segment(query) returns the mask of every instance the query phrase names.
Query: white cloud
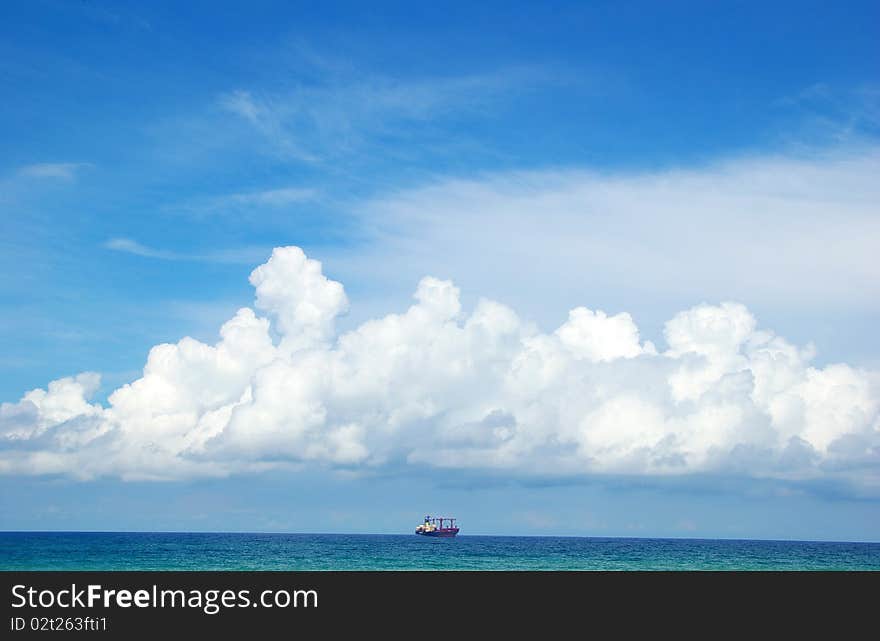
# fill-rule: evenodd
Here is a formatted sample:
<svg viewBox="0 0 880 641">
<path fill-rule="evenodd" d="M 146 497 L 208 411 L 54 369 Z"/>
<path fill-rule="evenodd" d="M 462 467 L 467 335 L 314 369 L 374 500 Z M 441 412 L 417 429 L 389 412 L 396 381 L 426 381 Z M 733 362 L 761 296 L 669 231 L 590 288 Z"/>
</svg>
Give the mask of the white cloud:
<svg viewBox="0 0 880 641">
<path fill-rule="evenodd" d="M 471 310 L 462 310 L 459 290 L 449 280 L 422 278 L 410 308 L 374 319 L 339 335 L 333 324 L 349 305 L 341 284 L 324 277 L 321 266 L 296 247 L 276 248 L 269 261 L 251 272 L 259 315 L 246 307 L 224 324 L 215 346 L 189 338 L 152 348 L 141 378 L 112 392 L 105 406 L 88 402 L 98 385 L 94 374 L 62 379 L 0 407 L 0 472 L 11 474 L 63 473 L 84 478 L 106 475 L 146 479 L 169 479 L 260 470 L 280 466 L 315 464 L 358 470 L 403 465 L 489 470 L 514 476 L 533 475 L 572 476 L 614 473 L 644 475 L 719 473 L 790 479 L 844 480 L 860 492 L 876 493 L 880 486 L 880 380 L 877 373 L 837 364 L 821 368 L 810 365 L 812 354 L 761 328 L 745 306 L 732 303 L 702 304 L 678 314 L 667 323 L 665 350 L 642 340 L 631 315 L 576 307 L 556 330 L 546 334 L 497 301 L 482 300 Z"/>
<path fill-rule="evenodd" d="M 639 332 L 630 315 L 626 312 L 609 317 L 602 311 L 593 312 L 583 307 L 579 307 L 570 311 L 568 321 L 555 332 L 564 345 L 579 357 L 597 361 L 610 361 L 620 358 L 631 358 L 644 353 L 656 353 L 654 346 L 649 342 L 643 346 L 639 344 Z"/>
<path fill-rule="evenodd" d="M 320 262 L 308 259 L 301 249 L 293 247 L 280 251 L 274 251 L 271 260 L 255 269 L 250 276 L 250 281 L 256 290 L 255 306 L 276 318 L 276 327 L 282 338 L 281 348 L 289 352 L 318 346 L 332 337 L 335 318 L 348 309 L 348 302 L 341 284 L 328 279 L 322 274 Z"/>
</svg>

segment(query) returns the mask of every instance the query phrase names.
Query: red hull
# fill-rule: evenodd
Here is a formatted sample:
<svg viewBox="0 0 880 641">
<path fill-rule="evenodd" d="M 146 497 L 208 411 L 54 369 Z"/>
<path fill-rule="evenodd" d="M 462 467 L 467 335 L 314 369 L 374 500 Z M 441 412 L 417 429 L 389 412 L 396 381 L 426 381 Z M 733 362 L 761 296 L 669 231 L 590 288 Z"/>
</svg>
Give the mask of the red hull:
<svg viewBox="0 0 880 641">
<path fill-rule="evenodd" d="M 442 529 L 437 529 L 432 531 L 422 532 L 416 531 L 416 535 L 417 534 L 425 536 L 445 538 L 450 538 L 456 536 L 459 531 L 459 528 L 444 528 Z"/>
</svg>

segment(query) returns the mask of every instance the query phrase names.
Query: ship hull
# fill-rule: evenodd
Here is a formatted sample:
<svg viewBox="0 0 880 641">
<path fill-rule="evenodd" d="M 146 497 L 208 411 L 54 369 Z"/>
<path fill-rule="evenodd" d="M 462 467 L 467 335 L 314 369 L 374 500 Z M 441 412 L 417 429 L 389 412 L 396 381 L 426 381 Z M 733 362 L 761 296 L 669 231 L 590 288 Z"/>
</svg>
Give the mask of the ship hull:
<svg viewBox="0 0 880 641">
<path fill-rule="evenodd" d="M 425 532 L 416 531 L 416 534 L 424 536 L 440 538 L 451 538 L 456 536 L 459 532 L 459 528 L 444 528 L 431 531 Z"/>
</svg>

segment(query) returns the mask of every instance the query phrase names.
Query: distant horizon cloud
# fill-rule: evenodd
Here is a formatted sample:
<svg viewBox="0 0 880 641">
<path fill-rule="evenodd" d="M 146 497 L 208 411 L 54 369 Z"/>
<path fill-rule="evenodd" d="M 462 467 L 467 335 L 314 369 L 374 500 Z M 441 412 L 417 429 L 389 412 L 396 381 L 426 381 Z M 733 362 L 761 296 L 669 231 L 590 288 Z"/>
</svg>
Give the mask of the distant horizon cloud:
<svg viewBox="0 0 880 641">
<path fill-rule="evenodd" d="M 350 309 L 343 285 L 324 276 L 322 265 L 295 246 L 274 248 L 269 260 L 250 272 L 256 300 L 224 323 L 214 346 L 188 337 L 150 349 L 142 377 L 113 391 L 105 404 L 90 402 L 101 382 L 98 374 L 89 372 L 58 379 L 0 407 L 0 474 L 59 474 L 83 480 L 107 476 L 133 480 L 164 480 L 221 476 L 313 464 L 354 474 L 396 466 L 491 472 L 516 478 L 627 475 L 661 477 L 712 474 L 802 482 L 834 480 L 846 484 L 854 495 L 878 496 L 880 487 L 880 373 L 840 363 L 813 367 L 813 346 L 799 347 L 763 327 L 744 305 L 734 302 L 697 305 L 674 315 L 665 325 L 663 347 L 643 339 L 631 315 L 575 306 L 553 332 L 543 332 L 505 305 L 483 298 L 469 312 L 462 309 L 459 289 L 450 281 L 428 276 L 420 279 L 410 308 L 371 319 L 341 334 L 335 321 Z"/>
</svg>

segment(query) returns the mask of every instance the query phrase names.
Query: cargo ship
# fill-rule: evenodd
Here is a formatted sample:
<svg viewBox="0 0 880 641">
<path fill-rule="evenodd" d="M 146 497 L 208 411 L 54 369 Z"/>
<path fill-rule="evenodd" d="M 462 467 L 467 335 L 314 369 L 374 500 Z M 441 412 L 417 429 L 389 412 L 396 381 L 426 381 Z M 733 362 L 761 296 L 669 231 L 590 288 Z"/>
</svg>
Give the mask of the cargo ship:
<svg viewBox="0 0 880 641">
<path fill-rule="evenodd" d="M 433 517 L 426 515 L 423 523 L 416 527 L 415 532 L 418 535 L 448 538 L 456 536 L 459 532 L 459 528 L 455 526 L 456 518 L 444 517 Z M 448 525 L 444 526 L 444 522 L 448 522 Z"/>
</svg>

